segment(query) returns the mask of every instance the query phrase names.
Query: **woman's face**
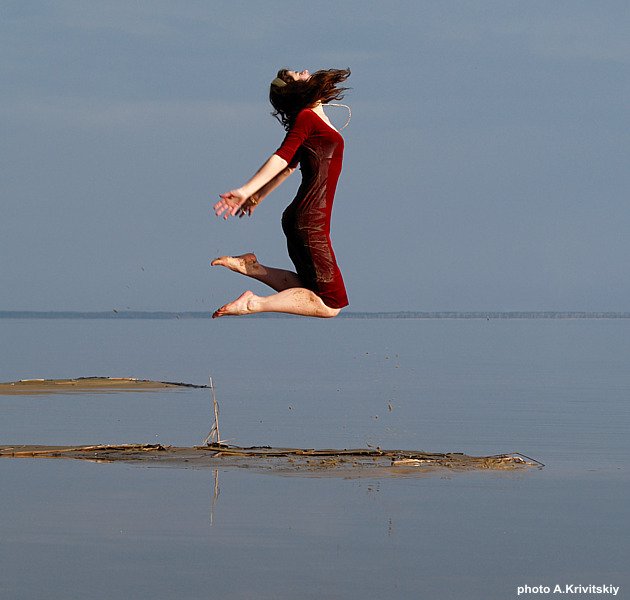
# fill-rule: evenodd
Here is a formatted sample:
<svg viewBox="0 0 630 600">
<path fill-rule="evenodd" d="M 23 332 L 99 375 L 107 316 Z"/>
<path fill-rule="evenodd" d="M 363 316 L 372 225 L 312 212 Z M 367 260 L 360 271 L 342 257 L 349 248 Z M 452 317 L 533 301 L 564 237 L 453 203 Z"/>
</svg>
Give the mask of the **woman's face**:
<svg viewBox="0 0 630 600">
<path fill-rule="evenodd" d="M 305 81 L 309 79 L 311 75 L 310 75 L 309 71 L 305 69 L 306 70 L 300 71 L 295 71 L 289 70 L 287 71 L 287 75 L 288 75 L 296 81 Z"/>
</svg>

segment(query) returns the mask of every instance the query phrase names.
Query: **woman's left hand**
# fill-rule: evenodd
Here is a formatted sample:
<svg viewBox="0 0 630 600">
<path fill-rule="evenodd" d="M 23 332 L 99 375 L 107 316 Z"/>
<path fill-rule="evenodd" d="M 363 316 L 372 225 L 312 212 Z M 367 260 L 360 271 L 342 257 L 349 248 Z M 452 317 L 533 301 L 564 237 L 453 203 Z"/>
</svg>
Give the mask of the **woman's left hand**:
<svg viewBox="0 0 630 600">
<path fill-rule="evenodd" d="M 240 188 L 220 195 L 221 200 L 220 200 L 213 206 L 216 216 L 223 216 L 223 218 L 227 220 L 231 216 L 236 215 L 241 207 L 246 202 L 247 198 Z"/>
</svg>

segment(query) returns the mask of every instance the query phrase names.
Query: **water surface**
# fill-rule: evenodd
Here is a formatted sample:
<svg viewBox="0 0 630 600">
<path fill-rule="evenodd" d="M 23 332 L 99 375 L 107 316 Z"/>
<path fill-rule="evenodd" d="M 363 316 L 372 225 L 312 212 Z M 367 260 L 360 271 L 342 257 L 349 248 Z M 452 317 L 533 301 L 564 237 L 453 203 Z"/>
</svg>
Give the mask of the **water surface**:
<svg viewBox="0 0 630 600">
<path fill-rule="evenodd" d="M 286 477 L 234 469 L 211 471 L 32 459 L 0 461 L 2 492 L 0 597 L 9 599 L 126 598 L 295 598 L 515 598 L 517 585 L 581 583 L 622 585 L 621 598 L 627 593 L 629 457 L 630 320 L 479 320 L 349 319 L 329 321 L 290 319 L 156 320 L 86 320 L 4 319 L 0 321 L 0 379 L 112 376 L 204 383 L 213 375 L 220 404 L 222 436 L 235 444 L 338 448 L 372 446 L 486 454 L 520 451 L 546 463 L 545 469 L 514 473 L 441 474 L 428 477 L 374 480 Z M 207 389 L 116 394 L 0 397 L 0 442 L 48 444 L 136 443 L 197 444 L 208 434 L 212 416 Z M 216 475 L 221 494 L 213 499 Z"/>
</svg>

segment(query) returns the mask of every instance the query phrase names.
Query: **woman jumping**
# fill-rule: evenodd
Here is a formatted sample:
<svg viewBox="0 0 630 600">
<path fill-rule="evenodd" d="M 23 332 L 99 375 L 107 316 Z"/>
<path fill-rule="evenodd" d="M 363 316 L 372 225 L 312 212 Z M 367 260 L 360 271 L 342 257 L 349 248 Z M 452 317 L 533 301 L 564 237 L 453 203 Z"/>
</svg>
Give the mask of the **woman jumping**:
<svg viewBox="0 0 630 600">
<path fill-rule="evenodd" d="M 256 296 L 249 290 L 214 313 L 213 318 L 229 315 L 242 315 L 263 312 L 276 312 L 323 318 L 335 317 L 348 303 L 344 282 L 336 261 L 330 238 L 330 222 L 336 185 L 341 171 L 344 143 L 343 138 L 326 117 L 322 105 L 334 100 L 341 100 L 346 89 L 338 86 L 350 76 L 350 70 L 322 70 L 311 74 L 306 70 L 299 72 L 281 69 L 270 85 L 270 99 L 275 115 L 287 131 L 283 144 L 243 186 L 220 195 L 221 199 L 214 206 L 215 214 L 222 217 L 251 215 L 258 204 L 301 165 L 302 181 L 295 198 L 282 214 L 282 226 L 287 239 L 289 255 L 297 272 L 263 266 L 252 252 L 238 256 L 222 256 L 210 262 L 260 281 L 271 287 L 276 293 L 269 296 Z"/>
</svg>

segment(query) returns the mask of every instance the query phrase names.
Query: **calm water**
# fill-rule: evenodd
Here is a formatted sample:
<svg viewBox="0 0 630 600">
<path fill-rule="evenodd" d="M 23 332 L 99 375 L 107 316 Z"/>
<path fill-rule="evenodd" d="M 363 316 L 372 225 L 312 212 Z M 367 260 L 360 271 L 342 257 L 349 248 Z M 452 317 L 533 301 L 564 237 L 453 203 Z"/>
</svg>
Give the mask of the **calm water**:
<svg viewBox="0 0 630 600">
<path fill-rule="evenodd" d="M 356 320 L 316 321 L 295 319 L 151 320 L 0 320 L 0 381 L 37 377 L 121 376 L 204 383 L 213 375 L 221 408 L 221 434 L 233 444 L 344 448 L 369 445 L 478 454 L 520 451 L 545 463 L 545 469 L 510 474 L 482 472 L 399 479 L 336 479 L 261 474 L 243 469 L 222 469 L 217 473 L 220 496 L 213 502 L 214 471 L 29 459 L 0 461 L 0 599 L 61 600 L 76 598 L 192 599 L 229 598 L 380 598 L 491 599 L 516 598 L 517 585 L 611 584 L 622 588 L 617 598 L 629 597 L 629 528 L 630 320 Z M 0 443 L 73 444 L 146 442 L 185 445 L 199 444 L 210 428 L 210 404 L 207 390 L 88 395 L 0 397 Z"/>
</svg>

